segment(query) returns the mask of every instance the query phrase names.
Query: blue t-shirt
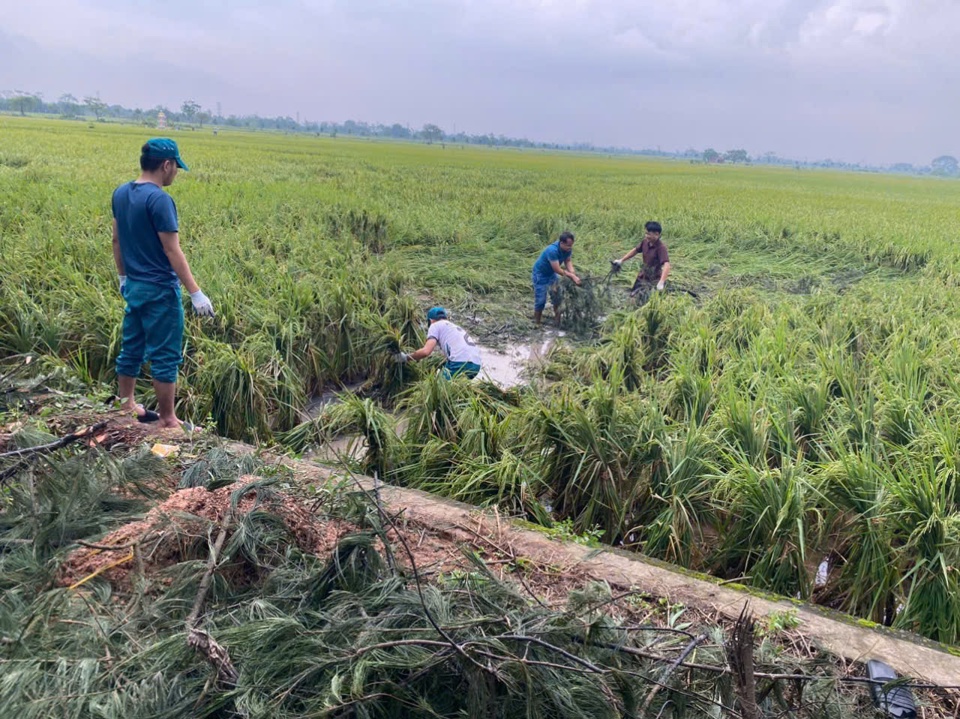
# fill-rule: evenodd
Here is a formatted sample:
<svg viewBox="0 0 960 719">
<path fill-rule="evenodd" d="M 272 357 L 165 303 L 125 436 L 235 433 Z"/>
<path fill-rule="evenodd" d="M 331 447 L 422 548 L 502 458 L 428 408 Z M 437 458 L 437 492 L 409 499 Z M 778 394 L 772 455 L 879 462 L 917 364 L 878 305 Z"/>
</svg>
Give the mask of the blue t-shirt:
<svg viewBox="0 0 960 719">
<path fill-rule="evenodd" d="M 158 232 L 178 232 L 178 223 L 176 207 L 172 198 L 156 184 L 129 182 L 117 188 L 113 193 L 112 202 L 113 215 L 117 223 L 121 256 L 127 277 L 131 280 L 166 285 L 179 286 L 179 280 L 164 252 Z"/>
<path fill-rule="evenodd" d="M 572 255 L 572 248 L 569 252 L 561 250 L 559 240 L 545 248 L 533 266 L 533 276 L 534 282 L 541 283 L 549 283 L 553 281 L 556 274 L 551 265 L 551 261 L 558 261 L 562 266 Z"/>
</svg>

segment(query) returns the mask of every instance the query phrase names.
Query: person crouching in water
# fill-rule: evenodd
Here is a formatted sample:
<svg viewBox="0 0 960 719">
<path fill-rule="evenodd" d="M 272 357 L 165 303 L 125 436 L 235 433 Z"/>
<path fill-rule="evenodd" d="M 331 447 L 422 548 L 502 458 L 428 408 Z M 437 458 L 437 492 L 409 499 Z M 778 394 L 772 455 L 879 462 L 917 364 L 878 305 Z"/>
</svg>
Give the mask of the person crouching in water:
<svg viewBox="0 0 960 719">
<path fill-rule="evenodd" d="M 645 224 L 645 236 L 642 242 L 621 258 L 612 262 L 615 271 L 619 271 L 623 263 L 638 254 L 642 257 L 643 265 L 637 277 L 630 294 L 631 298 L 639 295 L 642 302 L 646 300 L 654 288 L 658 291 L 664 290 L 666 280 L 671 270 L 667 248 L 661 239 L 662 227 L 658 222 L 650 221 Z"/>
<path fill-rule="evenodd" d="M 574 270 L 572 260 L 572 250 L 575 239 L 574 234 L 568 231 L 564 231 L 560 234 L 558 241 L 545 248 L 533 266 L 532 275 L 532 280 L 534 292 L 534 322 L 539 326 L 542 321 L 542 314 L 546 304 L 548 292 L 554 309 L 556 326 L 560 327 L 560 309 L 558 296 L 550 290 L 560 277 L 567 277 L 579 286 L 581 282 Z"/>
<path fill-rule="evenodd" d="M 427 358 L 438 346 L 447 359 L 442 372 L 444 377 L 448 379 L 461 374 L 471 379 L 476 378 L 481 369 L 481 351 L 470 338 L 466 331 L 448 319 L 447 311 L 441 307 L 432 307 L 427 314 L 429 325 L 427 340 L 423 347 L 409 354 L 401 352 L 397 356 L 397 361 L 404 363 L 411 360 L 417 361 Z"/>
</svg>

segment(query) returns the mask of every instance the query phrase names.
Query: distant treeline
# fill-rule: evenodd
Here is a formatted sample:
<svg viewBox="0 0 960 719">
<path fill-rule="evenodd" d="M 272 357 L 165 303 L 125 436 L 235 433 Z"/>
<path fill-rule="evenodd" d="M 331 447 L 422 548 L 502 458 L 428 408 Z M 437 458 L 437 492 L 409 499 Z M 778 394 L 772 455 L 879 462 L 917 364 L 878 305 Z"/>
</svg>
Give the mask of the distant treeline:
<svg viewBox="0 0 960 719">
<path fill-rule="evenodd" d="M 744 149 L 733 149 L 722 152 L 709 148 L 703 151 L 691 148 L 681 152 L 594 145 L 590 143 L 549 143 L 502 135 L 449 132 L 430 122 L 417 129 L 398 123 L 386 124 L 349 120 L 343 122 L 323 121 L 301 121 L 288 116 L 264 117 L 257 115 L 223 115 L 217 110 L 206 109 L 192 99 L 184 101 L 179 110 L 159 105 L 150 109 L 130 108 L 104 102 L 98 97 L 89 96 L 81 98 L 66 93 L 55 101 L 44 100 L 42 94 L 18 91 L 11 93 L 0 93 L 0 111 L 22 115 L 33 114 L 53 115 L 66 119 L 131 122 L 150 127 L 158 126 L 158 117 L 162 112 L 168 126 L 199 128 L 209 126 L 256 130 L 278 130 L 283 132 L 380 138 L 443 144 L 474 145 L 650 156 L 689 160 L 694 163 L 717 164 L 758 164 L 805 168 L 825 168 L 867 172 L 884 172 L 951 177 L 960 176 L 960 162 L 951 155 L 938 156 L 927 167 L 904 163 L 881 166 L 830 160 L 804 161 L 781 157 L 771 152 L 751 157 Z"/>
</svg>

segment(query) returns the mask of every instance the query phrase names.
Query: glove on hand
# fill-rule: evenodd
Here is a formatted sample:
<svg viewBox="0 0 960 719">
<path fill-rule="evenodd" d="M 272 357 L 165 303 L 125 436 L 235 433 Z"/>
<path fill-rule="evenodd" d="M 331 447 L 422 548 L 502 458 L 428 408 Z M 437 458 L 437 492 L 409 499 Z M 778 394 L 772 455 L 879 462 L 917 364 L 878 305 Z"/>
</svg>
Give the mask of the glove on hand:
<svg viewBox="0 0 960 719">
<path fill-rule="evenodd" d="M 620 259 L 611 261 L 612 271 L 617 274 L 622 268 L 622 262 Z"/>
<path fill-rule="evenodd" d="M 119 290 L 122 297 L 124 292 L 127 279 L 127 275 L 119 275 Z"/>
<path fill-rule="evenodd" d="M 213 317 L 215 316 L 214 308 L 208 297 L 200 290 L 190 294 L 190 298 L 195 312 L 198 316 Z"/>
<path fill-rule="evenodd" d="M 661 281 L 657 284 L 656 288 L 659 292 L 660 291 L 664 290 L 665 286 L 665 283 Z"/>
<path fill-rule="evenodd" d="M 394 355 L 394 361 L 400 364 L 404 364 L 408 362 L 410 358 L 409 354 L 404 353 L 400 352 Z"/>
</svg>

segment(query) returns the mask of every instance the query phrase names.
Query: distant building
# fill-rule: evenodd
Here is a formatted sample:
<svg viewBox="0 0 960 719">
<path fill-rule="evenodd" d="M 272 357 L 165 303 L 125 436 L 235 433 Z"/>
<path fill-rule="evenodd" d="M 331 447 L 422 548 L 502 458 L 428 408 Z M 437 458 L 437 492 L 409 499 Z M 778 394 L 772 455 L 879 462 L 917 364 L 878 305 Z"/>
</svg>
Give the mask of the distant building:
<svg viewBox="0 0 960 719">
<path fill-rule="evenodd" d="M 166 128 L 166 115 L 162 110 L 157 113 L 157 126 L 160 130 Z"/>
</svg>

